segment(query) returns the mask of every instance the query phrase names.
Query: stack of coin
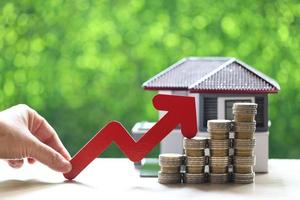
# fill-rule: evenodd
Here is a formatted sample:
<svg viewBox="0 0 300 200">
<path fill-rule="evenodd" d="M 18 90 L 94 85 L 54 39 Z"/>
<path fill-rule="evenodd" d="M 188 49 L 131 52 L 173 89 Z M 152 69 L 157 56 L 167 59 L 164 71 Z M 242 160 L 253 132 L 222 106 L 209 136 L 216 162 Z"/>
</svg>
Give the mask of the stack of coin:
<svg viewBox="0 0 300 200">
<path fill-rule="evenodd" d="M 185 169 L 186 171 L 184 175 L 184 179 L 183 179 L 185 183 L 197 184 L 198 183 L 204 183 L 205 181 L 205 165 L 206 161 L 205 156 L 205 149 L 207 145 L 208 140 L 207 138 L 199 137 L 195 137 L 191 139 L 185 138 L 184 137 L 183 146 L 186 157 L 185 163 L 186 167 Z"/>
<path fill-rule="evenodd" d="M 210 139 L 214 139 L 219 140 L 228 139 L 229 137 L 229 133 L 231 129 L 231 121 L 229 120 L 208 120 L 207 124 L 208 124 L 208 131 L 210 135 Z"/>
<path fill-rule="evenodd" d="M 241 102 L 239 103 L 234 103 L 232 108 L 234 116 L 234 121 L 239 122 L 251 122 L 255 121 L 255 116 L 257 113 L 257 104 L 255 103 L 251 103 Z"/>
<path fill-rule="evenodd" d="M 236 173 L 240 173 L 245 174 L 254 172 L 253 171 L 253 167 L 255 164 L 255 156 L 249 156 L 245 157 L 239 156 L 235 156 L 234 159 L 234 170 Z"/>
<path fill-rule="evenodd" d="M 235 183 L 246 184 L 252 183 L 254 182 L 255 174 L 254 172 L 250 173 L 234 173 L 233 178 Z"/>
<path fill-rule="evenodd" d="M 234 130 L 235 134 L 234 143 L 234 154 L 235 154 L 233 162 L 233 166 L 234 171 L 233 178 L 234 182 L 239 183 L 253 183 L 255 175 L 253 171 L 253 166 L 255 165 L 255 161 L 254 148 L 256 143 L 254 134 L 256 127 L 255 116 L 257 112 L 257 104 L 253 103 L 233 103 L 234 125 Z"/>
<path fill-rule="evenodd" d="M 254 138 L 254 134 L 256 129 L 256 123 L 255 121 L 249 122 L 239 122 L 235 121 L 234 124 L 235 138 L 240 139 L 252 139 Z"/>
<path fill-rule="evenodd" d="M 168 184 L 181 183 L 182 177 L 180 170 L 181 170 L 181 166 L 183 162 L 183 155 L 179 154 L 171 153 L 167 154 L 160 154 L 159 156 L 159 160 L 160 170 L 158 174 L 158 182 L 162 184 Z"/>
<path fill-rule="evenodd" d="M 228 167 L 230 163 L 229 162 L 229 148 L 230 144 L 229 139 L 229 133 L 231 129 L 231 121 L 229 120 L 209 120 L 208 123 L 208 131 L 210 135 L 209 145 L 210 153 L 209 163 L 210 181 L 212 183 L 224 183 L 228 182 L 229 178 Z"/>
<path fill-rule="evenodd" d="M 214 173 L 210 173 L 210 182 L 216 184 L 220 184 L 227 183 L 229 179 L 229 173 L 224 173 L 220 174 Z"/>
</svg>

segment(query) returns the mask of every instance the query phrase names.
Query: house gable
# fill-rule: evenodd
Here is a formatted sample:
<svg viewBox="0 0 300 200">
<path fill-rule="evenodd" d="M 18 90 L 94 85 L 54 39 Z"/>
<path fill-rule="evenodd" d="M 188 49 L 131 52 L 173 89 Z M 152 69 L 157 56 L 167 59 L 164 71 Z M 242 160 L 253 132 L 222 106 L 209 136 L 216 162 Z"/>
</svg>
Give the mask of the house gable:
<svg viewBox="0 0 300 200">
<path fill-rule="evenodd" d="M 200 79 L 198 82 L 190 86 L 189 89 L 192 92 L 207 93 L 205 92 L 214 93 L 220 93 L 218 92 L 225 93 L 273 93 L 278 91 L 279 85 L 270 80 L 270 78 L 260 73 L 256 73 L 259 71 L 254 71 L 252 68 L 250 69 L 246 66 L 235 60 L 222 68 L 211 75 L 205 78 Z"/>
</svg>

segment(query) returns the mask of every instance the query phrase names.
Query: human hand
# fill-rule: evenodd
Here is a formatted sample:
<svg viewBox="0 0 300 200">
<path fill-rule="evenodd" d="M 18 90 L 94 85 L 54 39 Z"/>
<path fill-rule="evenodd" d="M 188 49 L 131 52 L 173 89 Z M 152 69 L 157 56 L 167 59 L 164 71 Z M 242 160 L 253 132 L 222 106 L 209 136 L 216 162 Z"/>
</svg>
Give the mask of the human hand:
<svg viewBox="0 0 300 200">
<path fill-rule="evenodd" d="M 70 171 L 72 167 L 69 161 L 71 158 L 68 152 L 63 145 L 54 129 L 50 126 L 48 122 L 34 110 L 26 105 L 22 104 L 11 107 L 1 112 L 0 113 L 0 159 L 7 159 L 10 166 L 16 168 L 17 168 L 22 166 L 26 157 L 29 163 L 33 164 L 36 160 L 59 172 L 65 173 Z"/>
</svg>

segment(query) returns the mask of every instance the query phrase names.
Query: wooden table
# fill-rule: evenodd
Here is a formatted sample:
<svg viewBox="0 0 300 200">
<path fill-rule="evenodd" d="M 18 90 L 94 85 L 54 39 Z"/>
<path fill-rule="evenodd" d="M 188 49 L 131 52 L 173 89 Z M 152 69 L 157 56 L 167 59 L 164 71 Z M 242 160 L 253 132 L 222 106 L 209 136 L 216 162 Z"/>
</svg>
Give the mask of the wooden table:
<svg viewBox="0 0 300 200">
<path fill-rule="evenodd" d="M 28 199 L 32 200 L 37 199 L 57 199 L 61 200 L 66 199 L 83 199 L 88 200 L 92 199 L 105 200 L 109 198 L 121 200 L 147 199 L 156 200 L 162 199 L 181 200 L 206 199 L 204 200 L 215 199 L 223 200 L 244 199 L 300 199 L 300 160 L 270 160 L 270 172 L 267 174 L 257 174 L 255 184 L 240 185 L 231 183 L 223 185 L 213 184 L 189 185 L 185 184 L 171 185 L 159 185 L 156 178 L 140 178 L 138 171 L 134 169 L 133 165 L 128 159 L 97 159 L 91 164 L 78 176 L 74 182 L 66 182 L 62 174 L 51 171 L 50 169 L 40 164 L 36 164 L 31 166 L 27 164 L 21 169 L 16 170 L 11 168 L 3 161 L 0 162 L 0 199 Z"/>
</svg>

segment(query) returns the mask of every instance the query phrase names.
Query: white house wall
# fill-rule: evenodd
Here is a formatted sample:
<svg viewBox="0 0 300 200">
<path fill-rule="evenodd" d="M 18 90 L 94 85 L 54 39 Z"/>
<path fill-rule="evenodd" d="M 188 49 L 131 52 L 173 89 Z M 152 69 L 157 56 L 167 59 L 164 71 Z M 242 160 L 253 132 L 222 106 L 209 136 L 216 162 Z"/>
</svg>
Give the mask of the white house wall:
<svg viewBox="0 0 300 200">
<path fill-rule="evenodd" d="M 182 154 L 183 152 L 183 137 L 180 129 L 176 129 L 172 130 L 170 134 L 169 134 L 161 141 L 160 150 L 161 153 L 177 153 Z"/>
<path fill-rule="evenodd" d="M 199 94 L 197 93 L 192 93 L 188 92 L 188 96 L 191 96 L 195 98 L 196 110 L 197 122 L 198 132 L 199 130 L 200 124 L 199 123 L 199 119 L 200 115 L 199 110 Z"/>
<path fill-rule="evenodd" d="M 182 154 L 183 138 L 182 134 L 180 129 L 175 129 L 169 134 L 161 141 L 160 150 L 161 153 L 177 153 Z M 172 95 L 172 91 L 162 90 L 158 91 L 159 94 L 163 94 Z M 159 111 L 159 119 L 161 119 L 166 113 L 166 111 Z"/>
<path fill-rule="evenodd" d="M 254 166 L 254 171 L 257 172 L 268 172 L 268 168 L 269 150 L 269 132 L 256 132 L 255 135 L 256 141 L 256 145 L 254 149 L 256 158 L 256 163 Z"/>
<path fill-rule="evenodd" d="M 160 90 L 159 89 L 158 94 L 161 94 L 172 95 L 172 91 L 166 90 Z M 166 111 L 158 111 L 159 117 L 160 120 L 166 113 Z"/>
</svg>

